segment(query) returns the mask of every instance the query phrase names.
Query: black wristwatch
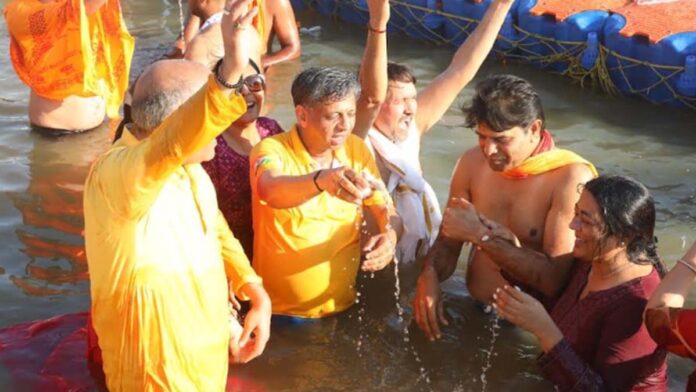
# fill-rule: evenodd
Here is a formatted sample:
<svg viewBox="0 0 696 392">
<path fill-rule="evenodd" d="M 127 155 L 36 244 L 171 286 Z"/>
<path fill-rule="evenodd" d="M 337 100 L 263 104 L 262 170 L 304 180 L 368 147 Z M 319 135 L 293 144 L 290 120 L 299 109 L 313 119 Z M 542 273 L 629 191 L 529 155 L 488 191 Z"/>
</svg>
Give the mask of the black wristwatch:
<svg viewBox="0 0 696 392">
<path fill-rule="evenodd" d="M 223 59 L 220 59 L 216 64 L 213 71 L 216 81 L 226 88 L 234 90 L 238 94 L 240 94 L 244 83 L 244 78 L 241 74 L 239 80 L 236 84 L 231 84 L 226 81 L 219 75 L 219 71 L 221 67 Z"/>
</svg>

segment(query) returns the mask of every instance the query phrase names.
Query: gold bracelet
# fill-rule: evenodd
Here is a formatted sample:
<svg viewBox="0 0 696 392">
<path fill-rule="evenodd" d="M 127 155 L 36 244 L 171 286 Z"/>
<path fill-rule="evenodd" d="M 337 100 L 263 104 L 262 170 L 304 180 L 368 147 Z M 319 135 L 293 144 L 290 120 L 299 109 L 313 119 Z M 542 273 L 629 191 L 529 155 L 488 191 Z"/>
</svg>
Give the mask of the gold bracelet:
<svg viewBox="0 0 696 392">
<path fill-rule="evenodd" d="M 690 264 L 682 258 L 677 261 L 677 263 L 680 263 L 686 267 L 692 272 L 696 275 L 696 267 Z"/>
</svg>

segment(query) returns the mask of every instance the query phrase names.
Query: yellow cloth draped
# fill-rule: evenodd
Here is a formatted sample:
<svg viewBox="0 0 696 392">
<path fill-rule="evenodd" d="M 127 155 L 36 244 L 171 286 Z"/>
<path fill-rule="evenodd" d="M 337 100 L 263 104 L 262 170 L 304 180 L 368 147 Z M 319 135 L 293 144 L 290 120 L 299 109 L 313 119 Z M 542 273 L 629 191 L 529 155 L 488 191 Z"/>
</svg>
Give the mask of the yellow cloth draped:
<svg viewBox="0 0 696 392">
<path fill-rule="evenodd" d="M 257 189 L 257 182 L 260 175 L 269 170 L 281 175 L 296 176 L 306 175 L 317 170 L 315 161 L 311 158 L 299 136 L 298 130 L 295 126 L 291 131 L 265 139 L 255 146 L 250 156 L 254 234 L 254 268 L 264 280 L 264 285 L 271 299 L 274 314 L 313 318 L 326 317 L 345 310 L 355 302 L 356 292 L 354 285 L 361 257 L 359 245 L 362 219 L 361 208 L 324 192 L 296 207 L 279 209 L 273 208 L 259 199 Z M 359 173 L 368 172 L 375 178 L 379 178 L 379 173 L 370 151 L 360 138 L 350 135 L 343 146 L 334 151 L 334 157 L 338 164 L 350 168 Z M 365 205 L 386 205 L 388 196 L 380 191 L 375 191 L 371 197 L 364 201 Z"/>
<path fill-rule="evenodd" d="M 206 87 L 197 93 L 168 118 L 146 139 L 138 141 L 128 132 L 108 151 L 94 162 L 86 181 L 84 194 L 85 240 L 90 277 L 93 323 L 103 355 L 103 367 L 109 391 L 224 391 L 228 369 L 229 315 L 229 284 L 237 294 L 244 284 L 262 282 L 251 267 L 240 244 L 233 236 L 217 206 L 215 191 L 210 179 L 199 164 L 183 165 L 184 158 L 208 144 L 246 111 L 246 103 L 240 95 L 230 99 L 223 94 L 211 76 Z"/>
<path fill-rule="evenodd" d="M 550 171 L 572 164 L 586 164 L 596 178 L 598 173 L 594 165 L 577 154 L 568 150 L 555 148 L 535 155 L 527 159 L 519 166 L 501 173 L 503 176 L 513 179 L 521 179 Z"/>
<path fill-rule="evenodd" d="M 130 66 L 134 48 L 134 40 L 128 32 L 122 17 L 119 0 L 108 0 L 97 12 L 87 16 L 83 0 L 58 0 L 45 3 L 39 0 L 15 0 L 5 8 L 4 13 L 11 38 L 10 50 L 11 60 L 18 77 L 38 95 L 49 99 L 60 100 L 72 95 L 85 97 L 100 96 L 106 100 L 107 115 L 111 118 L 116 118 L 128 86 Z"/>
</svg>

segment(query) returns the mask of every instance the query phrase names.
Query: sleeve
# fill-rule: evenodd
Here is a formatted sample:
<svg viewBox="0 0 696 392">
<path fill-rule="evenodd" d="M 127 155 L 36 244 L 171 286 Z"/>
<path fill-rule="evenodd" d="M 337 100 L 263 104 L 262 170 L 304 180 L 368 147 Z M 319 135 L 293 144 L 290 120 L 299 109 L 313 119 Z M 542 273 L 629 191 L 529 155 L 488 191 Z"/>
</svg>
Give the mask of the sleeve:
<svg viewBox="0 0 696 392">
<path fill-rule="evenodd" d="M 226 129 L 229 124 L 241 116 L 246 110 L 245 100 L 239 95 L 227 97 L 219 88 L 211 74 L 206 86 L 202 88 L 172 114 L 143 141 L 135 146 L 115 149 L 97 162 L 92 172 L 98 173 L 99 186 L 108 194 L 112 208 L 130 217 L 137 217 L 147 211 L 168 178 L 184 161 L 190 155 L 205 146 Z"/>
<path fill-rule="evenodd" d="M 267 171 L 282 171 L 284 164 L 283 158 L 286 154 L 283 147 L 279 141 L 273 138 L 264 139 L 253 148 L 250 154 L 250 178 L 252 182 L 252 187 L 263 173 Z"/>
<path fill-rule="evenodd" d="M 235 294 L 243 300 L 249 300 L 244 296 L 240 294 L 240 288 L 249 283 L 261 283 L 262 279 L 258 276 L 252 268 L 248 259 L 239 241 L 235 238 L 228 225 L 222 213 L 218 209 L 217 226 L 218 237 L 221 245 L 222 258 L 224 263 L 226 276 Z"/>
<path fill-rule="evenodd" d="M 603 327 L 593 363 L 587 363 L 577 354 L 566 339 L 561 340 L 552 350 L 540 357 L 539 364 L 543 373 L 562 391 L 616 391 L 631 390 L 635 385 L 660 369 L 664 365 L 665 355 L 650 338 L 642 322 L 642 312 L 648 300 L 638 297 L 633 297 L 626 303 L 618 305 L 603 321 Z"/>
</svg>

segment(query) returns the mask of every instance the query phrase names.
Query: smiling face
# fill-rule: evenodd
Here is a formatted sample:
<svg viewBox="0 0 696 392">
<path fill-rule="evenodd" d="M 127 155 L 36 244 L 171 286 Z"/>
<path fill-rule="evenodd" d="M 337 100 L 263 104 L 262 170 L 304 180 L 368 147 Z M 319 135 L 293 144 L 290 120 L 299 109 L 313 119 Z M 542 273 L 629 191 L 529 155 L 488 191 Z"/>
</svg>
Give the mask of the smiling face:
<svg viewBox="0 0 696 392">
<path fill-rule="evenodd" d="M 375 121 L 375 125 L 378 129 L 391 135 L 405 135 L 415 119 L 417 108 L 417 91 L 414 83 L 395 81 L 390 81 L 386 100 L 382 105 Z"/>
<path fill-rule="evenodd" d="M 244 75 L 249 75 L 244 78 L 244 86 L 242 87 L 241 94 L 245 100 L 247 105 L 247 111 L 233 124 L 236 126 L 244 127 L 257 120 L 260 115 L 265 99 L 265 80 L 263 74 L 257 74 L 252 66 L 247 66 L 247 69 L 244 71 Z"/>
<path fill-rule="evenodd" d="M 600 259 L 607 259 L 618 251 L 621 251 L 619 243 L 614 236 L 606 236 L 606 227 L 599 204 L 589 191 L 583 190 L 579 200 L 576 204 L 574 217 L 570 224 L 570 228 L 574 231 L 576 239 L 574 245 L 573 254 L 576 259 L 587 262 Z"/>
<path fill-rule="evenodd" d="M 353 129 L 355 124 L 356 104 L 356 99 L 355 95 L 351 93 L 343 99 L 333 102 L 318 103 L 306 106 L 302 105 L 296 106 L 296 114 L 299 127 L 300 127 L 302 139 L 308 151 L 312 154 L 320 153 L 329 149 L 334 150 L 342 146 Z"/>
<path fill-rule="evenodd" d="M 527 129 L 517 126 L 501 132 L 497 132 L 492 129 L 485 123 L 479 123 L 477 127 L 476 132 L 481 150 L 491 169 L 495 171 L 500 172 L 514 168 L 518 166 L 532 154 L 540 142 L 541 128 L 541 121 L 537 120 Z"/>
</svg>

